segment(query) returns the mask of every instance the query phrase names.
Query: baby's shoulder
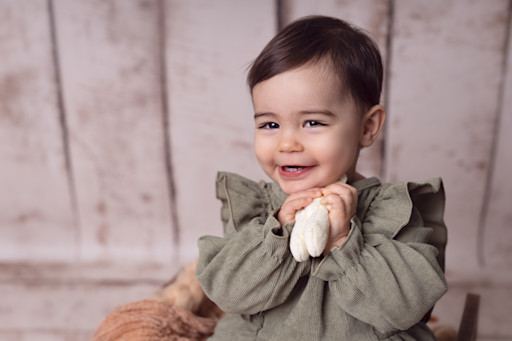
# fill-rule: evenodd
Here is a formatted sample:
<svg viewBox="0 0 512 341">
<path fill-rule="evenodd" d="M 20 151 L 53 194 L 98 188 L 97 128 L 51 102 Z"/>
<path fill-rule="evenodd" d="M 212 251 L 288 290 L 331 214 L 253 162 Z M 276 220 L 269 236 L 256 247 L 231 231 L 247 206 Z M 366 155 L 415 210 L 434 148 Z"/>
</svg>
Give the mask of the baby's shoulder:
<svg viewBox="0 0 512 341">
<path fill-rule="evenodd" d="M 434 178 L 423 181 L 415 182 L 410 181 L 391 183 L 381 183 L 377 178 L 371 178 L 354 183 L 354 187 L 358 188 L 358 202 L 357 215 L 363 223 L 368 223 L 372 225 L 377 225 L 389 232 L 389 237 L 393 237 L 405 226 L 409 223 L 414 208 L 416 208 L 424 219 L 441 223 L 444 215 L 445 197 L 443 185 L 441 178 Z"/>
<path fill-rule="evenodd" d="M 382 183 L 376 176 L 358 181 L 352 184 L 358 191 L 359 201 L 366 206 L 370 205 L 374 202 L 384 202 L 396 204 L 398 202 L 413 202 L 427 198 L 437 200 L 444 199 L 444 186 L 441 178 L 437 177 L 421 181 L 408 181 L 389 183 Z"/>
</svg>

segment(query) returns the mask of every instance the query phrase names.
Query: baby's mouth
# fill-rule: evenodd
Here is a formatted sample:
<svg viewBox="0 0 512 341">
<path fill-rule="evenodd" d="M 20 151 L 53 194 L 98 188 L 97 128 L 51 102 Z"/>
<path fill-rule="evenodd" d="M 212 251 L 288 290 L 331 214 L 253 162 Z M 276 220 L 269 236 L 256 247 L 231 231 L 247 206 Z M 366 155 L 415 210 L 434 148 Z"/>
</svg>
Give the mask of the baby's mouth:
<svg viewBox="0 0 512 341">
<path fill-rule="evenodd" d="M 307 167 L 301 166 L 284 166 L 282 167 L 283 171 L 288 172 L 298 172 L 302 170 Z"/>
<path fill-rule="evenodd" d="M 313 168 L 315 166 L 309 166 L 291 165 L 286 165 L 288 166 L 283 166 L 281 167 L 281 171 L 282 173 L 293 174 L 297 174 L 306 172 Z"/>
<path fill-rule="evenodd" d="M 285 165 L 287 166 L 283 166 L 279 167 L 279 173 L 281 177 L 289 179 L 300 179 L 302 178 L 312 170 L 314 166 L 309 166 L 289 165 Z"/>
</svg>

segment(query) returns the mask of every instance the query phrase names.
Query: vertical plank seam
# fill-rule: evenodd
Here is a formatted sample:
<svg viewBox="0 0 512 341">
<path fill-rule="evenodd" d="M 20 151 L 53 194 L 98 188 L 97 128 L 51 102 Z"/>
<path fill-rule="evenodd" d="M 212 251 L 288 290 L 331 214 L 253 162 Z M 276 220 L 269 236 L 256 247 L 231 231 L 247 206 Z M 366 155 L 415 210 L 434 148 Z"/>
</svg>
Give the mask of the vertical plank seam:
<svg viewBox="0 0 512 341">
<path fill-rule="evenodd" d="M 67 180 L 71 205 L 74 235 L 75 262 L 80 260 L 81 231 L 80 216 L 76 185 L 74 177 L 72 161 L 70 148 L 66 109 L 64 104 L 63 91 L 59 53 L 59 49 L 57 37 L 57 27 L 56 18 L 53 0 L 48 0 L 47 5 L 50 29 L 51 51 L 54 70 L 54 76 L 56 84 L 56 91 L 57 107 L 61 131 Z"/>
<path fill-rule="evenodd" d="M 161 92 L 162 120 L 164 141 L 164 154 L 167 178 L 168 190 L 170 202 L 170 211 L 172 227 L 172 238 L 171 243 L 174 247 L 173 258 L 173 262 L 179 262 L 179 258 L 180 254 L 179 250 L 181 237 L 180 232 L 179 219 L 177 207 L 177 196 L 175 182 L 175 176 L 174 167 L 172 161 L 171 141 L 170 132 L 170 112 L 168 98 L 168 86 L 166 56 L 166 49 L 167 45 L 165 5 L 164 0 L 158 0 L 158 15 L 159 55 L 160 85 Z"/>
<path fill-rule="evenodd" d="M 486 178 L 482 204 L 480 212 L 476 244 L 478 264 L 481 268 L 486 266 L 485 248 L 485 225 L 488 217 L 492 188 L 494 177 L 494 170 L 496 165 L 497 151 L 499 140 L 499 131 L 504 108 L 505 93 L 509 52 L 509 41 L 511 33 L 512 7 L 512 0 L 509 0 L 508 4 L 507 23 L 503 46 L 501 69 L 497 99 L 497 104 L 493 128 L 489 164 Z"/>
<path fill-rule="evenodd" d="M 381 161 L 381 166 L 380 175 L 382 179 L 387 179 L 388 173 L 387 154 L 386 150 L 387 142 L 390 112 L 390 95 L 391 89 L 390 82 L 392 59 L 393 55 L 392 53 L 394 29 L 395 11 L 395 0 L 389 0 L 388 5 L 388 12 L 387 31 L 385 51 L 386 55 L 384 85 L 385 91 L 383 97 L 384 106 L 386 110 L 386 119 L 382 131 L 382 142 L 380 147 Z"/>
<path fill-rule="evenodd" d="M 276 19 L 275 17 L 276 23 L 276 27 L 277 31 L 280 31 L 284 26 L 287 22 L 288 18 L 285 12 L 287 12 L 288 7 L 285 0 L 275 0 L 275 7 Z"/>
</svg>

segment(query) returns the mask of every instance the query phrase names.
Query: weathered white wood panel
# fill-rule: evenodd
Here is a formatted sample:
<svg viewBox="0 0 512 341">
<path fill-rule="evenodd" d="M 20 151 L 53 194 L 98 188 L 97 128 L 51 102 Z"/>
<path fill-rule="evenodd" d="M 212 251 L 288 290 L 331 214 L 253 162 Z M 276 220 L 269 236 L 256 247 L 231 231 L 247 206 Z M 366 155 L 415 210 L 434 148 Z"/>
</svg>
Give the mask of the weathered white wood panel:
<svg viewBox="0 0 512 341">
<path fill-rule="evenodd" d="M 508 50 L 506 63 L 507 66 L 505 84 L 500 115 L 495 136 L 496 144 L 494 154 L 495 160 L 491 172 L 492 175 L 488 190 L 490 195 L 483 200 L 488 200 L 481 227 L 484 241 L 482 250 L 483 262 L 486 266 L 512 270 L 512 235 L 511 237 L 512 213 L 511 203 L 512 201 L 512 181 L 509 180 L 512 173 L 512 136 L 511 132 L 512 126 L 512 52 L 510 51 L 512 44 L 512 35 L 509 35 Z"/>
<path fill-rule="evenodd" d="M 19 341 L 30 341 L 34 340 L 41 341 L 91 341 L 91 333 L 76 333 L 74 332 L 70 333 L 59 331 L 53 331 L 45 330 L 43 331 L 0 331 L 0 340 Z"/>
<path fill-rule="evenodd" d="M 16 1 L 0 1 L 0 157 L 1 161 L 0 172 L 0 261 L 36 260 L 47 261 L 68 260 L 73 258 L 75 249 L 74 226 L 68 188 L 62 133 L 60 125 L 51 41 L 50 23 L 46 1 L 40 0 Z"/>
<path fill-rule="evenodd" d="M 487 278 L 482 283 L 474 282 L 450 282 L 449 290 L 448 294 L 444 295 L 434 308 L 433 315 L 439 320 L 439 324 L 448 325 L 456 329 L 458 328 L 461 320 L 464 306 L 464 301 L 467 293 L 474 293 L 480 295 L 480 306 L 478 320 L 478 335 L 477 340 L 497 340 L 512 340 L 512 326 L 510 323 L 510 316 L 512 312 L 512 287 L 510 282 L 500 283 L 495 282 L 490 283 Z"/>
<path fill-rule="evenodd" d="M 252 144 L 253 126 L 253 111 L 249 92 L 245 83 L 246 71 L 250 63 L 276 32 L 274 1 L 243 2 L 235 0 L 209 1 L 176 1 L 166 1 L 167 65 L 168 93 L 170 112 L 170 134 L 172 141 L 172 158 L 176 179 L 180 232 L 180 254 L 186 262 L 197 256 L 197 238 L 205 234 L 221 235 L 222 231 L 218 203 L 215 198 L 215 174 L 220 170 L 235 172 L 256 180 L 263 179 L 263 174 L 254 156 Z"/>
<path fill-rule="evenodd" d="M 85 261 L 101 260 L 108 261 L 169 262 L 178 250 L 173 245 L 170 198 L 165 160 L 165 145 L 160 77 L 159 48 L 158 1 L 152 0 L 122 1 L 75 1 L 57 0 L 55 6 L 66 113 L 69 124 L 69 141 L 79 208 L 81 233 L 81 259 Z"/>
<path fill-rule="evenodd" d="M 12 332 L 39 333 L 43 334 L 51 332 L 58 334 L 65 332 L 87 333 L 91 336 L 104 318 L 117 306 L 149 297 L 157 288 L 156 284 L 134 283 L 113 283 L 109 285 L 98 285 L 98 283 L 60 283 L 56 282 L 44 283 L 39 282 L 35 283 L 20 283 L 0 284 L 4 296 L 0 305 L 2 309 L 0 326 L 0 330 Z"/>
<path fill-rule="evenodd" d="M 312 15 L 324 15 L 337 17 L 350 23 L 360 28 L 368 34 L 378 44 L 385 66 L 387 49 L 386 45 L 388 32 L 388 23 L 390 19 L 388 16 L 389 8 L 389 1 L 377 1 L 371 0 L 357 1 L 341 0 L 343 1 L 331 0 L 321 0 L 317 1 L 301 0 L 284 0 L 282 10 L 283 24 L 287 24 L 301 17 Z M 382 172 L 382 158 L 383 141 L 385 132 L 383 132 L 372 146 L 361 151 L 360 158 L 358 162 L 358 171 L 367 176 L 375 176 L 380 177 Z"/>
<path fill-rule="evenodd" d="M 507 28 L 508 1 L 436 1 L 396 1 L 395 6 L 390 91 L 389 121 L 386 145 L 387 180 L 417 180 L 434 176 L 442 176 L 447 190 L 447 205 L 446 218 L 449 234 L 449 246 L 447 250 L 447 270 L 459 272 L 476 268 L 479 221 L 492 147 L 492 136 L 498 105 L 498 99 L 504 40 Z"/>
<path fill-rule="evenodd" d="M 177 270 L 177 264 L 169 262 L 164 265 L 137 264 L 125 262 L 124 264 L 4 264 L 0 263 L 0 290 L 2 297 L 0 301 L 0 340 L 65 340 L 70 341 L 91 340 L 93 333 L 107 315 L 119 306 L 149 297 L 165 283 L 169 281 Z"/>
<path fill-rule="evenodd" d="M 379 46 L 384 58 L 385 56 L 387 34 L 389 5 L 389 1 L 364 0 L 355 2 L 348 0 L 321 0 L 317 1 L 297 0 L 284 0 L 282 10 L 283 20 L 283 24 L 287 24 L 294 20 L 305 16 L 316 15 L 323 15 L 336 17 L 355 25 L 363 30 L 370 35 Z"/>
<path fill-rule="evenodd" d="M 68 332 L 60 330 L 35 330 L 30 331 L 22 330 L 0 330 L 0 340 L 19 341 L 31 341 L 35 340 L 40 341 L 90 341 L 92 337 L 90 331 L 84 332 Z"/>
<path fill-rule="evenodd" d="M 74 280 L 70 281 L 53 279 L 47 280 L 35 279 L 31 281 L 18 281 L 0 282 L 0 289 L 2 293 L 2 299 L 0 303 L 0 340 L 91 340 L 94 332 L 105 317 L 117 307 L 127 303 L 147 298 L 158 289 L 159 284 L 141 281 L 118 281 L 92 280 L 85 275 L 81 280 Z"/>
</svg>

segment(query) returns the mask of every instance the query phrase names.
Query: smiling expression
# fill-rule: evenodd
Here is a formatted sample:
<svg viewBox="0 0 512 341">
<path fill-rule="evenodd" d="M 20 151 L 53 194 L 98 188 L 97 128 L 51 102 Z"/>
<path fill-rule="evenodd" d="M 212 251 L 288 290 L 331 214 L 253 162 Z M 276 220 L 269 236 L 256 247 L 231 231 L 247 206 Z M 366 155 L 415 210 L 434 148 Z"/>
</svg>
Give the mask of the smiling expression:
<svg viewBox="0 0 512 341">
<path fill-rule="evenodd" d="M 350 180 L 354 175 L 362 133 L 363 119 L 349 93 L 341 92 L 338 80 L 333 76 L 330 68 L 322 64 L 308 64 L 299 68 L 284 72 L 257 84 L 253 89 L 252 95 L 255 113 L 255 128 L 254 143 L 256 156 L 264 172 L 279 185 L 284 192 L 288 194 L 316 187 L 324 187 L 337 181 L 346 173 Z"/>
</svg>

